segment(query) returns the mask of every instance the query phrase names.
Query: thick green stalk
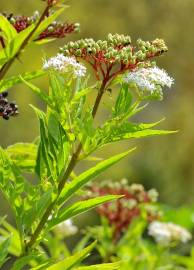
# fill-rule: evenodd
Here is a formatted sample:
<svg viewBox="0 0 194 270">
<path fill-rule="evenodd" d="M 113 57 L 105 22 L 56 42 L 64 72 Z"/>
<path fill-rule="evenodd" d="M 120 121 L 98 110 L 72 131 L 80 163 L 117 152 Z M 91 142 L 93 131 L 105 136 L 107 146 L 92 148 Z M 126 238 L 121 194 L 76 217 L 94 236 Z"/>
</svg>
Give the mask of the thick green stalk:
<svg viewBox="0 0 194 270">
<path fill-rule="evenodd" d="M 52 212 L 53 209 L 56 204 L 61 193 L 71 173 L 74 169 L 77 163 L 80 153 L 82 149 L 82 145 L 80 142 L 76 150 L 73 154 L 70 161 L 68 166 L 63 176 L 61 181 L 58 186 L 58 193 L 56 199 L 49 205 L 44 214 L 37 227 L 32 236 L 30 240 L 27 244 L 26 247 L 26 251 L 28 251 L 35 243 L 38 237 L 47 221 Z M 103 94 L 105 90 L 106 84 L 106 80 L 104 80 L 98 92 L 98 94 L 96 98 L 92 112 L 93 119 L 95 117 L 100 104 Z"/>
<path fill-rule="evenodd" d="M 17 54 L 6 63 L 3 66 L 0 70 L 0 80 L 4 79 L 3 78 L 6 74 L 14 62 L 16 58 L 18 58 L 21 52 L 27 45 L 30 39 L 33 35 L 41 23 L 44 19 L 48 12 L 50 8 L 51 7 L 47 5 L 41 16 L 38 21 L 35 27 L 32 31 L 23 42 L 20 47 Z"/>
</svg>

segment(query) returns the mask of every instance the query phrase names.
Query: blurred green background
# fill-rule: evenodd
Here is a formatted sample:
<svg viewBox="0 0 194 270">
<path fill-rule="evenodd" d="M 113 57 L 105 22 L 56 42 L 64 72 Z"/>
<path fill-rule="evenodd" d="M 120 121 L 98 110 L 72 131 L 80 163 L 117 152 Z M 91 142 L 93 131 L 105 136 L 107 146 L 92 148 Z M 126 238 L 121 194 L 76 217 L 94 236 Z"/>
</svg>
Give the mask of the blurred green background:
<svg viewBox="0 0 194 270">
<path fill-rule="evenodd" d="M 75 40 L 84 37 L 91 37 L 97 39 L 103 39 L 109 32 L 129 34 L 134 41 L 140 37 L 145 40 L 152 40 L 157 37 L 165 39 L 170 51 L 163 57 L 158 60 L 158 65 L 167 70 L 169 74 L 175 78 L 175 84 L 172 90 L 165 91 L 164 102 L 153 102 L 143 113 L 138 115 L 138 121 L 157 121 L 166 116 L 166 121 L 160 126 L 167 129 L 179 130 L 178 134 L 161 137 L 156 137 L 132 142 L 130 144 L 139 146 L 137 151 L 103 175 L 103 179 L 110 178 L 117 180 L 126 177 L 132 182 L 141 182 L 148 188 L 154 187 L 160 192 L 160 201 L 174 205 L 192 204 L 194 195 L 194 168 L 193 164 L 194 138 L 193 104 L 194 100 L 194 78 L 193 74 L 194 62 L 194 0 L 176 0 L 172 1 L 166 0 L 138 0 L 134 1 L 128 0 L 72 0 L 67 2 L 70 6 L 61 19 L 81 23 L 81 33 L 50 44 L 45 47 L 28 48 L 21 58 L 21 62 L 15 63 L 11 70 L 9 75 L 28 70 L 34 70 L 41 67 L 42 57 L 45 53 L 50 56 L 56 54 L 59 46 L 71 39 Z M 11 100 L 17 100 L 20 110 L 20 117 L 7 121 L 0 120 L 0 145 L 6 146 L 19 141 L 30 142 L 38 135 L 38 125 L 36 117 L 29 105 L 43 106 L 27 87 L 19 86 L 9 90 Z M 34 10 L 43 10 L 44 3 L 39 0 L 9 0 L 0 2 L 0 11 L 5 11 L 9 13 L 31 15 Z M 115 144 L 114 148 L 106 147 L 106 154 L 110 155 L 129 146 L 129 142 L 119 146 Z M 43 89 L 47 87 L 45 80 L 38 80 L 34 83 L 38 83 Z M 4 206 L 2 212 L 6 212 L 6 205 Z"/>
</svg>

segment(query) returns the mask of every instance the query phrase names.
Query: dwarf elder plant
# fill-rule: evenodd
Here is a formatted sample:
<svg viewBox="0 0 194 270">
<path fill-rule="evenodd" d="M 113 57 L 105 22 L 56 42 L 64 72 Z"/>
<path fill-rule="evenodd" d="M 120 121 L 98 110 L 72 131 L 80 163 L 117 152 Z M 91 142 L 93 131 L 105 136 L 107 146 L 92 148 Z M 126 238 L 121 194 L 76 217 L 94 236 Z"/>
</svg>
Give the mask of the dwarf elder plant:
<svg viewBox="0 0 194 270">
<path fill-rule="evenodd" d="M 173 81 L 164 70 L 158 68 L 153 60 L 167 52 L 167 48 L 163 40 L 157 39 L 150 41 L 137 40 L 134 44 L 129 36 L 110 34 L 103 40 L 96 41 L 90 38 L 67 43 L 51 58 L 43 58 L 43 67 L 33 72 L 28 72 L 11 77 L 7 77 L 7 72 L 13 64 L 31 44 L 41 44 L 57 38 L 61 38 L 78 30 L 79 25 L 59 22 L 55 20 L 66 8 L 62 1 L 46 0 L 43 13 L 35 12 L 32 17 L 0 14 L 0 40 L 1 44 L 0 59 L 0 109 L 1 121 L 8 120 L 19 113 L 16 104 L 7 100 L 7 90 L 18 83 L 25 83 L 46 105 L 45 112 L 31 105 L 39 120 L 40 134 L 32 143 L 19 143 L 12 145 L 5 149 L 0 148 L 0 187 L 2 193 L 9 203 L 15 219 L 15 227 L 8 223 L 5 216 L 1 218 L 0 261 L 1 267 L 11 257 L 11 269 L 56 269 L 120 269 L 120 262 L 90 266 L 85 267 L 82 262 L 95 246 L 95 242 L 84 249 L 70 253 L 61 239 L 53 232 L 63 224 L 71 225 L 71 218 L 102 204 L 119 198 L 123 195 L 109 195 L 81 200 L 77 195 L 87 183 L 124 158 L 135 149 L 129 149 L 107 159 L 103 159 L 94 166 L 90 165 L 87 170 L 77 174 L 76 167 L 79 162 L 89 159 L 98 150 L 109 144 L 131 139 L 157 135 L 169 134 L 169 131 L 154 129 L 158 123 L 133 123 L 131 117 L 146 108 L 145 100 L 162 100 L 162 87 L 171 87 Z M 101 108 L 104 95 L 108 109 L 108 117 L 99 125 L 94 119 Z M 49 89 L 43 90 L 28 81 L 44 75 L 49 81 Z M 32 174 L 35 180 L 38 176 L 38 183 L 30 182 L 26 177 L 26 172 Z M 89 81 L 89 73 L 94 74 L 96 79 L 94 85 Z M 114 90 L 114 98 L 107 99 Z M 10 121 L 17 121 L 16 117 Z"/>
</svg>

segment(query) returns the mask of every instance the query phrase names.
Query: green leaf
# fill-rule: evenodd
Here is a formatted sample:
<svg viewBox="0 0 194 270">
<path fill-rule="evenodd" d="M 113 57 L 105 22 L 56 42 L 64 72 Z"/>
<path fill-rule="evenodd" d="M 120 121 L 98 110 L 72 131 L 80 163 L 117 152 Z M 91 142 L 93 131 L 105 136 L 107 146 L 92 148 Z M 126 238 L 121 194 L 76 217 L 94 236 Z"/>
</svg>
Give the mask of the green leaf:
<svg viewBox="0 0 194 270">
<path fill-rule="evenodd" d="M 72 100 L 72 104 L 75 104 L 80 103 L 80 99 L 90 93 L 93 89 L 94 88 L 89 87 L 84 89 L 83 89 L 77 92 L 76 93 L 73 98 Z"/>
<path fill-rule="evenodd" d="M 136 149 L 134 148 L 120 154 L 114 156 L 97 164 L 97 165 L 92 168 L 81 174 L 77 177 L 71 182 L 65 185 L 65 186 L 58 201 L 59 204 L 63 203 L 73 195 L 77 191 L 92 179 L 96 177 L 104 171 L 108 169 L 108 168 L 116 163 L 125 157 L 130 153 Z"/>
<path fill-rule="evenodd" d="M 58 213 L 57 217 L 48 222 L 48 228 L 49 230 L 58 224 L 70 218 L 74 217 L 78 215 L 94 208 L 98 206 L 107 202 L 121 198 L 123 196 L 117 195 L 108 195 L 106 196 L 102 196 L 95 198 L 90 199 L 74 203 L 74 204 L 68 207 L 62 208 Z"/>
<path fill-rule="evenodd" d="M 29 262 L 32 260 L 38 259 L 37 258 L 41 255 L 39 254 L 36 252 L 36 253 L 32 251 L 30 255 L 27 255 L 17 259 L 17 260 L 12 267 L 11 270 L 21 270 L 25 267 L 23 266 L 29 265 Z"/>
<path fill-rule="evenodd" d="M 6 47 L 5 50 L 5 54 L 9 60 L 10 59 L 13 58 L 18 52 L 20 49 L 23 43 L 34 29 L 35 25 L 33 23 L 32 25 L 28 27 L 24 30 L 17 34 Z"/>
<path fill-rule="evenodd" d="M 39 120 L 40 130 L 40 141 L 39 146 L 37 159 L 36 166 L 36 171 L 39 177 L 40 177 L 45 174 L 44 173 L 45 167 L 47 171 L 47 177 L 51 177 L 51 175 L 53 179 L 53 165 L 50 158 L 49 153 L 49 147 L 48 132 L 47 119 L 45 113 L 42 111 L 33 106 L 32 107 L 35 111 Z"/>
<path fill-rule="evenodd" d="M 35 44 L 38 45 L 44 45 L 48 43 L 52 42 L 56 40 L 56 38 L 45 38 L 47 39 L 43 39 L 34 41 Z"/>
<path fill-rule="evenodd" d="M 30 205 L 30 208 L 27 204 L 26 208 L 27 208 L 25 212 L 24 213 L 22 221 L 23 221 L 23 227 L 25 227 L 26 234 L 27 233 L 32 231 L 32 227 L 35 223 L 36 225 L 38 221 L 40 221 L 45 211 L 45 210 L 52 201 L 53 192 L 53 188 L 51 187 L 49 188 L 48 186 L 48 190 L 43 190 L 36 186 L 36 192 L 33 197 L 31 196 L 32 197 L 28 200 L 29 201 L 23 202 Z M 39 191 L 37 190 L 40 189 Z"/>
<path fill-rule="evenodd" d="M 0 36 L 2 32 L 3 33 L 7 41 L 8 42 L 9 42 L 17 35 L 17 31 L 15 29 L 11 23 L 10 25 L 10 23 L 6 17 L 1 14 L 0 15 L 0 30 L 1 28 Z"/>
<path fill-rule="evenodd" d="M 27 81 L 43 76 L 46 74 L 45 71 L 41 70 L 36 70 L 38 71 L 28 72 L 27 72 L 21 75 L 13 76 L 11 77 L 0 81 L 0 93 L 12 87 L 17 84 L 24 82 L 24 80 Z"/>
<path fill-rule="evenodd" d="M 35 166 L 36 162 L 37 150 L 37 145 L 30 143 L 19 143 L 12 145 L 7 148 L 6 151 L 9 155 L 13 162 L 21 169 L 27 171 L 34 171 Z"/>
<path fill-rule="evenodd" d="M 87 266 L 82 266 L 75 269 L 77 270 L 112 270 L 121 269 L 121 262 L 117 262 L 113 263 L 108 263 L 95 265 Z"/>
<path fill-rule="evenodd" d="M 21 76 L 21 80 L 36 94 L 49 106 L 52 107 L 53 105 L 52 106 L 52 101 L 50 97 L 42 90 L 33 84 L 29 82 L 28 82 L 23 78 Z"/>
<path fill-rule="evenodd" d="M 74 267 L 80 263 L 84 259 L 88 256 L 95 246 L 96 244 L 96 242 L 93 243 L 81 251 L 80 251 L 69 257 L 47 268 L 47 270 L 69 270 L 74 269 Z M 35 270 L 34 268 L 33 270 Z"/>
<path fill-rule="evenodd" d="M 53 185 L 57 180 L 62 170 L 66 168 L 67 162 L 69 158 L 69 143 L 68 138 L 65 131 L 57 117 L 53 111 L 49 110 L 47 115 L 42 111 L 32 106 L 36 113 L 39 120 L 40 130 L 40 138 L 37 157 L 36 165 L 35 169 L 40 179 L 45 179 L 45 176 Z"/>
<path fill-rule="evenodd" d="M 119 115 L 122 114 L 126 114 L 129 110 L 132 103 L 132 96 L 128 89 L 128 85 L 123 85 L 123 87 L 121 87 L 120 92 L 118 96 L 116 101 L 115 106 L 113 113 L 113 115 L 114 117 Z"/>
<path fill-rule="evenodd" d="M 11 225 L 3 219 L 1 219 L 0 222 L 3 226 L 4 227 L 0 227 L 0 235 L 1 235 L 7 238 L 10 238 L 10 241 L 8 249 L 9 253 L 10 253 L 15 256 L 20 256 L 22 248 L 21 247 L 20 237 L 18 231 Z"/>
<path fill-rule="evenodd" d="M 170 131 L 160 130 L 150 129 L 153 127 L 159 124 L 163 119 L 155 123 L 143 124 L 144 123 L 136 124 L 125 121 L 120 123 L 120 118 L 118 117 L 113 119 L 112 119 L 104 124 L 105 125 L 97 129 L 96 132 L 95 137 L 91 138 L 96 142 L 96 147 L 101 147 L 109 143 L 120 141 L 133 138 L 139 138 L 157 135 L 163 135 L 175 133 L 177 131 Z"/>
<path fill-rule="evenodd" d="M 176 131 L 157 130 L 149 129 L 147 129 L 145 130 L 133 132 L 130 132 L 116 136 L 113 137 L 106 141 L 106 143 L 115 142 L 117 142 L 122 140 L 126 140 L 132 138 L 140 138 L 144 137 L 160 135 L 164 135 L 176 133 Z"/>
<path fill-rule="evenodd" d="M 0 239 L 0 267 L 6 262 L 8 258 L 7 257 L 8 253 L 8 249 L 10 245 L 11 239 L 10 241 L 10 237 L 6 238 L 1 236 Z"/>
</svg>

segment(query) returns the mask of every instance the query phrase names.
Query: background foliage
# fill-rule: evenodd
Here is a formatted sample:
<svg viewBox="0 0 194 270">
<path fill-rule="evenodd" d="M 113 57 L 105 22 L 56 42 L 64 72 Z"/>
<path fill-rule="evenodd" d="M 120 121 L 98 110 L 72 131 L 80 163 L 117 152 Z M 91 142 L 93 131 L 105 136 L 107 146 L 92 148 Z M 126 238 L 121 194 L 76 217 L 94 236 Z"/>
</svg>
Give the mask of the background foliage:
<svg viewBox="0 0 194 270">
<path fill-rule="evenodd" d="M 192 150 L 194 145 L 193 132 L 194 128 L 192 116 L 193 101 L 193 87 L 194 83 L 192 74 L 192 70 L 194 62 L 193 51 L 194 40 L 192 26 L 194 22 L 193 14 L 194 10 L 194 2 L 191 0 L 183 1 L 179 0 L 171 1 L 140 0 L 134 1 L 124 0 L 118 1 L 104 0 L 85 0 L 79 1 L 73 0 L 68 3 L 72 6 L 65 13 L 70 21 L 80 22 L 82 30 L 80 34 L 74 35 L 75 40 L 81 37 L 103 38 L 110 32 L 114 32 L 130 34 L 134 40 L 139 37 L 146 40 L 152 39 L 157 36 L 163 38 L 166 42 L 169 48 L 169 52 L 165 57 L 160 59 L 160 66 L 162 66 L 175 78 L 176 82 L 174 89 L 166 93 L 167 96 L 162 103 L 153 103 L 146 111 L 147 115 L 138 115 L 143 121 L 148 115 L 151 120 L 155 121 L 163 117 L 165 112 L 167 119 L 164 126 L 169 129 L 180 129 L 179 133 L 175 135 L 143 140 L 138 142 L 139 148 L 135 155 L 132 155 L 121 164 L 115 166 L 112 170 L 108 171 L 104 177 L 112 177 L 116 180 L 124 176 L 129 178 L 131 182 L 141 182 L 147 187 L 154 187 L 158 189 L 160 193 L 160 200 L 166 203 L 177 205 L 188 203 L 192 204 L 194 190 Z M 10 91 L 10 98 L 16 99 L 20 107 L 20 115 L 18 118 L 8 122 L 4 121 L 0 121 L 0 139 L 1 145 L 5 146 L 18 141 L 30 142 L 36 135 L 38 131 L 38 125 L 36 117 L 33 111 L 27 104 L 31 103 L 39 107 L 39 102 L 33 94 L 24 86 L 18 86 L 16 91 Z M 17 14 L 26 14 L 31 15 L 35 9 L 43 8 L 41 1 L 28 1 L 26 6 L 22 0 L 16 1 L 1 1 L 0 5 L 0 9 Z M 22 62 L 25 62 L 29 70 L 33 70 L 41 66 L 42 60 L 42 54 L 36 49 L 30 49 L 22 56 L 21 63 L 17 62 L 9 73 L 14 74 L 16 70 L 23 71 L 24 69 Z M 51 45 L 47 45 L 46 50 L 47 55 L 52 55 L 56 53 L 58 47 L 68 40 L 63 41 L 59 41 Z M 1 209 L 1 214 L 5 213 L 5 209 Z M 40 81 L 43 88 L 45 81 Z M 126 148 L 122 142 L 121 148 Z M 31 124 L 28 126 L 29 118 Z M 113 148 L 112 153 L 116 152 Z"/>
</svg>

